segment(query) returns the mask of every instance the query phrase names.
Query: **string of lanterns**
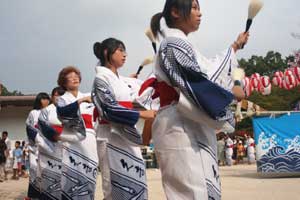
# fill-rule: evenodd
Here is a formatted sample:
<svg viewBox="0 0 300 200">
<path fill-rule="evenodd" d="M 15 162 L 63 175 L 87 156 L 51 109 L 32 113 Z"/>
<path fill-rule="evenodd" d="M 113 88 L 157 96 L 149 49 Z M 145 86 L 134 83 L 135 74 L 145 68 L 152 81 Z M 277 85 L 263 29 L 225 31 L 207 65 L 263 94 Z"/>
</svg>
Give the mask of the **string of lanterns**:
<svg viewBox="0 0 300 200">
<path fill-rule="evenodd" d="M 280 71 L 276 71 L 273 75 L 272 79 L 268 76 L 262 76 L 258 73 L 254 73 L 249 77 L 245 77 L 242 81 L 243 87 L 245 92 L 247 96 L 251 95 L 253 91 L 257 91 L 263 95 L 269 95 L 271 94 L 272 86 L 274 86 L 288 90 L 290 90 L 299 85 L 300 85 L 300 67 L 296 66 L 294 66 L 285 70 L 284 72 Z"/>
</svg>

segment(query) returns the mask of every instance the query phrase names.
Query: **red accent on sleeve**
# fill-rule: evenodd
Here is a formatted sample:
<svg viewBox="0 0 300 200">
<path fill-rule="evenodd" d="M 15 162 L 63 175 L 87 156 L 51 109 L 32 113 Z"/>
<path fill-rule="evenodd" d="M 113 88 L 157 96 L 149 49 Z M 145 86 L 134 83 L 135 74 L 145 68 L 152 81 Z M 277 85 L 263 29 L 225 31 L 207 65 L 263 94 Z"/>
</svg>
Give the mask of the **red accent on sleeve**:
<svg viewBox="0 0 300 200">
<path fill-rule="evenodd" d="M 63 129 L 63 127 L 58 125 L 52 125 L 52 129 L 53 127 L 60 135 L 62 133 Z"/>
<path fill-rule="evenodd" d="M 118 103 L 122 106 L 129 109 L 133 109 L 133 105 L 132 102 L 126 101 L 119 101 Z"/>
<path fill-rule="evenodd" d="M 147 80 L 142 84 L 142 85 L 139 91 L 139 95 L 138 93 L 139 97 L 148 87 L 155 87 L 155 85 L 157 81 L 157 79 L 155 78 L 151 78 Z"/>
<path fill-rule="evenodd" d="M 85 123 L 86 128 L 93 129 L 92 116 L 93 115 L 87 114 L 82 114 L 82 117 Z"/>
</svg>

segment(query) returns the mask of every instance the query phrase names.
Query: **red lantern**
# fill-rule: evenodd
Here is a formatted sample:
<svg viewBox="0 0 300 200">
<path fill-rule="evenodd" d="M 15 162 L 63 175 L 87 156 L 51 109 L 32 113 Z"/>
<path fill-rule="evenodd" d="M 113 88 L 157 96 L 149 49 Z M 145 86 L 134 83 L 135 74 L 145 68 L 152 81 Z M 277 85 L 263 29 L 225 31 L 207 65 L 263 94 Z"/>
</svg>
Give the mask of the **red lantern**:
<svg viewBox="0 0 300 200">
<path fill-rule="evenodd" d="M 283 78 L 282 80 L 282 77 L 276 76 L 274 76 L 272 80 L 273 85 L 274 85 L 281 88 L 283 87 L 282 82 Z"/>
<path fill-rule="evenodd" d="M 259 79 L 261 80 L 261 84 L 263 87 L 267 87 L 271 84 L 270 79 L 268 76 L 263 76 Z"/>
<path fill-rule="evenodd" d="M 286 69 L 284 73 L 284 76 L 293 76 L 293 71 L 290 69 Z"/>
<path fill-rule="evenodd" d="M 261 83 L 260 92 L 264 95 L 269 95 L 271 94 L 271 90 L 272 86 L 270 80 L 271 79 L 267 76 L 262 76 L 261 79 Z"/>
<path fill-rule="evenodd" d="M 295 77 L 299 82 L 300 80 L 300 67 L 296 66 L 294 66 L 293 68 L 292 66 L 292 71 Z"/>
<path fill-rule="evenodd" d="M 289 90 L 295 87 L 296 85 L 296 80 L 294 76 L 285 76 L 283 79 L 283 88 L 287 89 L 288 90 Z"/>
<path fill-rule="evenodd" d="M 254 78 L 256 79 L 260 79 L 260 74 L 259 73 L 255 73 L 251 75 L 251 79 L 255 79 Z"/>
<path fill-rule="evenodd" d="M 274 74 L 275 77 L 281 77 L 281 79 L 284 75 L 282 71 L 276 71 Z"/>
<path fill-rule="evenodd" d="M 243 87 L 243 89 L 247 97 L 249 97 L 253 91 L 253 87 L 251 83 L 251 81 L 249 77 L 245 77 L 242 81 Z"/>
<path fill-rule="evenodd" d="M 289 86 L 294 87 L 296 86 L 296 79 L 294 75 L 293 74 L 291 75 L 286 75 L 285 74 L 284 79 L 287 85 L 291 85 Z"/>
<path fill-rule="evenodd" d="M 259 90 L 261 86 L 260 79 L 258 78 L 252 78 L 251 80 L 251 84 L 256 91 L 260 91 Z"/>
</svg>

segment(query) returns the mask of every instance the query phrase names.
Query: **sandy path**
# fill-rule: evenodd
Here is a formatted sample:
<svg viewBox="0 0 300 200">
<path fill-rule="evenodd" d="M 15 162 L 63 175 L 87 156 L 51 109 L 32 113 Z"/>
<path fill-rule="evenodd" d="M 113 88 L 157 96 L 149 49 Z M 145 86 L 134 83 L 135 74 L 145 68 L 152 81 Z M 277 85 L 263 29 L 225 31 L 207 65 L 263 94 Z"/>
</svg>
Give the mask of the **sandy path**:
<svg viewBox="0 0 300 200">
<path fill-rule="evenodd" d="M 300 184 L 300 178 L 261 178 L 256 172 L 256 165 L 249 166 L 247 165 L 237 165 L 239 166 L 225 167 L 221 167 L 222 193 L 223 200 L 241 200 L 239 199 L 248 200 L 283 200 L 287 199 L 300 200 L 299 190 Z M 23 178 L 18 181 L 9 180 L 0 184 L 0 200 L 22 200 L 26 193 L 28 180 Z M 159 170 L 151 169 L 147 171 L 149 190 L 149 200 L 165 200 L 164 194 L 162 189 Z M 101 184 L 101 179 L 99 175 L 97 190 L 96 199 L 102 199 Z"/>
</svg>

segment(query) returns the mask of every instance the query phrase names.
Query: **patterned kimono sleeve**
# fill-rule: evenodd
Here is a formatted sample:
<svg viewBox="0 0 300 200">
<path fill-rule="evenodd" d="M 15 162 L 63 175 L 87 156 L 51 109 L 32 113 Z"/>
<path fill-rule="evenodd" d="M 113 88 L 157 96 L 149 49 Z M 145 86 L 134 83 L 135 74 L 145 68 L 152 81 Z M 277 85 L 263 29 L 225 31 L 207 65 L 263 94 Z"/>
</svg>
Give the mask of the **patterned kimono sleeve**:
<svg viewBox="0 0 300 200">
<path fill-rule="evenodd" d="M 59 134 L 56 129 L 53 128 L 49 122 L 49 112 L 46 108 L 42 110 L 39 116 L 38 123 L 39 128 L 42 135 L 47 139 L 52 142 L 56 142 L 55 137 Z"/>
<path fill-rule="evenodd" d="M 34 127 L 34 117 L 32 112 L 30 112 L 27 118 L 25 123 L 27 124 L 25 125 L 32 126 Z"/>
<path fill-rule="evenodd" d="M 165 73 L 171 82 L 172 86 L 179 88 L 183 94 L 191 100 L 194 104 L 199 105 L 196 100 L 193 96 L 190 88 L 185 76 L 182 74 L 188 74 L 191 78 L 196 79 L 199 77 L 205 77 L 205 74 L 202 73 L 192 48 L 187 42 L 181 39 L 175 38 L 169 38 L 162 43 L 160 48 L 159 55 L 159 64 L 162 69 Z"/>
<path fill-rule="evenodd" d="M 64 129 L 68 130 L 74 133 L 74 135 L 61 135 L 60 138 L 63 141 L 67 141 L 74 142 L 79 141 L 85 139 L 86 135 L 86 131 L 84 121 L 82 118 L 80 111 L 78 102 L 76 101 L 72 103 L 68 104 L 67 105 L 65 101 L 61 96 L 58 100 L 57 113 L 58 119 L 62 122 Z"/>
<path fill-rule="evenodd" d="M 239 65 L 237 60 L 236 55 L 232 47 L 230 47 L 225 50 L 219 54 L 212 58 L 205 58 L 205 57 L 201 55 L 197 55 L 198 57 L 198 61 L 202 64 L 206 66 L 207 75 L 210 80 L 216 83 L 222 87 L 230 91 L 233 85 L 233 81 L 231 75 L 234 69 L 239 67 Z"/>
<path fill-rule="evenodd" d="M 120 105 L 119 104 L 116 100 L 115 95 L 111 87 L 107 82 L 102 79 L 98 77 L 96 77 L 94 81 L 92 93 L 92 99 L 97 108 L 98 111 L 102 118 L 108 121 L 116 123 L 130 126 L 134 126 L 137 122 L 139 118 L 139 112 L 134 110 L 128 109 Z"/>
<path fill-rule="evenodd" d="M 32 112 L 30 112 L 26 120 L 26 131 L 28 139 L 30 145 L 35 145 L 35 140 L 38 133 L 38 129 L 35 126 L 34 121 L 34 117 Z"/>
<path fill-rule="evenodd" d="M 226 115 L 226 107 L 232 102 L 233 98 L 232 94 L 215 83 L 207 78 L 206 74 L 203 73 L 200 66 L 196 58 L 195 53 L 192 47 L 189 43 L 184 40 L 176 38 L 170 38 L 161 44 L 161 46 L 159 54 L 160 58 L 159 62 L 160 66 L 165 73 L 168 77 L 172 85 L 173 86 L 179 88 L 182 93 L 192 102 L 199 108 L 203 108 L 207 113 L 210 116 L 214 119 L 218 119 Z"/>
</svg>

